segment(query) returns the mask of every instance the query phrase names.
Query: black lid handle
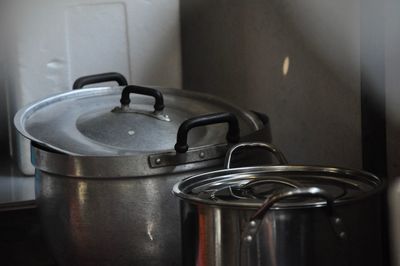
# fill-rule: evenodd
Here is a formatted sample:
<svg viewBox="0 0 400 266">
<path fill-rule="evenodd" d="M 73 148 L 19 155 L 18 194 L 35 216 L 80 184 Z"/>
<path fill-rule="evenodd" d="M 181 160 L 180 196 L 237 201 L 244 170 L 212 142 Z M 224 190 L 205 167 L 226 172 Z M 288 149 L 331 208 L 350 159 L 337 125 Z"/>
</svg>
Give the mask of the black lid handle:
<svg viewBox="0 0 400 266">
<path fill-rule="evenodd" d="M 127 86 L 128 84 L 127 80 L 126 79 L 122 74 L 115 72 L 111 72 L 109 73 L 105 73 L 93 75 L 86 76 L 79 78 L 74 82 L 73 86 L 73 90 L 83 89 L 82 88 L 88 85 L 106 82 L 116 81 L 120 86 Z"/>
<path fill-rule="evenodd" d="M 190 119 L 183 122 L 178 131 L 177 136 L 177 142 L 175 146 L 176 153 L 186 153 L 189 148 L 187 141 L 188 137 L 188 133 L 192 128 L 214 124 L 224 123 L 228 123 L 229 127 L 228 132 L 226 138 L 229 143 L 235 143 L 239 142 L 240 138 L 240 132 L 239 123 L 237 118 L 234 114 L 226 112 L 228 113 L 219 113 L 201 116 Z"/>
<path fill-rule="evenodd" d="M 138 94 L 150 96 L 154 98 L 155 98 L 155 102 L 154 106 L 155 112 L 159 112 L 163 110 L 165 108 L 164 104 L 164 100 L 163 96 L 161 92 L 155 89 L 151 88 L 138 86 L 134 85 L 129 85 L 131 86 L 128 86 L 122 91 L 121 100 L 120 100 L 122 107 L 128 107 L 131 102 L 130 98 L 130 94 Z"/>
</svg>

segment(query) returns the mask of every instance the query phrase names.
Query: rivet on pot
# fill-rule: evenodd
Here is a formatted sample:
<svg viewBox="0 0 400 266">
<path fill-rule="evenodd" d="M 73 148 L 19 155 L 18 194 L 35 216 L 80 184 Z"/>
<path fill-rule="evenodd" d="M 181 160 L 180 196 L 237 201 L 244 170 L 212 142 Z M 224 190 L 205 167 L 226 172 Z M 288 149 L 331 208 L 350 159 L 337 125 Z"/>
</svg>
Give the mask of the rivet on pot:
<svg viewBox="0 0 400 266">
<path fill-rule="evenodd" d="M 253 239 L 251 235 L 247 235 L 244 239 L 245 241 L 249 243 L 252 242 Z"/>
<path fill-rule="evenodd" d="M 255 227 L 256 226 L 256 222 L 255 221 L 251 221 L 250 224 L 251 227 Z"/>
<path fill-rule="evenodd" d="M 159 158 L 158 157 L 155 161 L 155 163 L 159 165 L 160 163 L 161 165 L 161 159 Z"/>
<path fill-rule="evenodd" d="M 199 156 L 200 158 L 204 158 L 205 157 L 205 153 L 204 152 L 200 152 Z"/>
</svg>

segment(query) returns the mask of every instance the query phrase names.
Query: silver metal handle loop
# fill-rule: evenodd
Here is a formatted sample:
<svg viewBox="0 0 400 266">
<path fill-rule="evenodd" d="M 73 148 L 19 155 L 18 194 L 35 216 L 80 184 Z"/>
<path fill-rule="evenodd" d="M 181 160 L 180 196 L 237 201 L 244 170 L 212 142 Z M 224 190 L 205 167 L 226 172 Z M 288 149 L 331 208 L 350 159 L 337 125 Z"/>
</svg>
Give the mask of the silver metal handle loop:
<svg viewBox="0 0 400 266">
<path fill-rule="evenodd" d="M 247 225 L 243 231 L 242 237 L 244 242 L 251 243 L 254 237 L 257 233 L 263 219 L 266 214 L 273 205 L 278 202 L 282 200 L 287 198 L 298 197 L 321 198 L 325 200 L 327 205 L 328 210 L 328 214 L 335 233 L 340 239 L 345 239 L 346 235 L 342 220 L 334 212 L 334 200 L 332 196 L 326 191 L 322 189 L 315 187 L 304 187 L 300 188 L 292 189 L 287 189 L 273 194 L 266 199 L 263 204 L 256 212 L 251 218 Z"/>
<path fill-rule="evenodd" d="M 225 158 L 224 168 L 226 169 L 230 169 L 231 167 L 231 162 L 233 153 L 237 150 L 243 148 L 259 147 L 264 149 L 272 153 L 280 164 L 282 165 L 286 165 L 289 163 L 288 162 L 282 152 L 274 146 L 270 144 L 259 142 L 252 142 L 250 143 L 240 143 L 233 146 L 229 149 Z"/>
</svg>

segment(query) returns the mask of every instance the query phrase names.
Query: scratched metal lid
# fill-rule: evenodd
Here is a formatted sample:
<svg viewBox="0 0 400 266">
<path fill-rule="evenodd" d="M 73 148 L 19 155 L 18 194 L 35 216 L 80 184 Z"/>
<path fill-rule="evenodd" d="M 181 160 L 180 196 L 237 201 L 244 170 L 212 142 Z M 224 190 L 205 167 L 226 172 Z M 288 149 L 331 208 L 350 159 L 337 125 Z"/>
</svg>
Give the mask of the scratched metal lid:
<svg viewBox="0 0 400 266">
<path fill-rule="evenodd" d="M 27 138 L 43 146 L 69 155 L 98 156 L 114 156 L 161 152 L 173 150 L 177 140 L 177 132 L 182 123 L 189 119 L 204 115 L 227 112 L 232 114 L 237 118 L 240 129 L 240 135 L 246 135 L 260 129 L 262 125 L 261 121 L 253 114 L 213 96 L 176 89 L 147 88 L 136 86 L 126 87 L 108 87 L 83 89 L 56 95 L 35 103 L 20 110 L 15 117 L 15 125 L 18 131 Z M 188 129 L 187 141 L 190 148 L 208 147 L 227 142 L 228 123 L 211 123 L 211 124 Z"/>
<path fill-rule="evenodd" d="M 211 205 L 252 208 L 260 207 L 268 197 L 281 192 L 306 188 L 320 189 L 326 192 L 335 203 L 341 203 L 358 199 L 375 192 L 382 187 L 382 182 L 378 177 L 366 172 L 340 168 L 315 166 L 279 165 L 277 166 L 267 166 L 251 167 L 221 170 L 202 174 L 187 178 L 175 185 L 173 190 L 174 194 L 183 199 L 191 202 Z M 315 197 L 310 194 L 310 197 L 304 196 L 285 199 L 274 205 L 275 208 L 322 206 L 326 204 L 326 199 Z"/>
</svg>

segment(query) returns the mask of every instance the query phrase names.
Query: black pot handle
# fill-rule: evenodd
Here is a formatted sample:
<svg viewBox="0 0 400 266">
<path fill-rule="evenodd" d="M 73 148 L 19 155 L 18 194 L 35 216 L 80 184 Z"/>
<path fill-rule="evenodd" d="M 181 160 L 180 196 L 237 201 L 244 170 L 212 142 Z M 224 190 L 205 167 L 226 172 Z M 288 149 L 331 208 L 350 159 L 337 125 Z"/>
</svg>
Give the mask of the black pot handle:
<svg viewBox="0 0 400 266">
<path fill-rule="evenodd" d="M 155 89 L 151 88 L 138 86 L 134 85 L 130 85 L 125 88 L 122 92 L 120 102 L 122 106 L 122 108 L 128 107 L 131 102 L 130 98 L 130 94 L 137 94 L 150 96 L 154 98 L 155 98 L 155 102 L 154 106 L 155 112 L 161 112 L 165 108 L 164 104 L 164 100 L 163 96 L 161 92 Z"/>
<path fill-rule="evenodd" d="M 201 116 L 190 119 L 183 122 L 178 131 L 177 138 L 177 142 L 175 146 L 176 153 L 186 153 L 189 148 L 187 141 L 188 137 L 188 133 L 192 128 L 214 124 L 224 123 L 228 123 L 229 127 L 228 132 L 226 138 L 229 143 L 235 143 L 239 142 L 240 138 L 240 132 L 239 123 L 237 117 L 231 113 L 228 112 L 224 113 L 219 113 Z"/>
<path fill-rule="evenodd" d="M 73 90 L 83 89 L 82 88 L 88 85 L 99 83 L 114 81 L 118 83 L 121 86 L 127 86 L 128 84 L 127 80 L 126 79 L 122 74 L 114 72 L 109 72 L 111 73 L 105 73 L 93 75 L 86 76 L 79 78 L 74 82 L 73 86 Z"/>
</svg>

